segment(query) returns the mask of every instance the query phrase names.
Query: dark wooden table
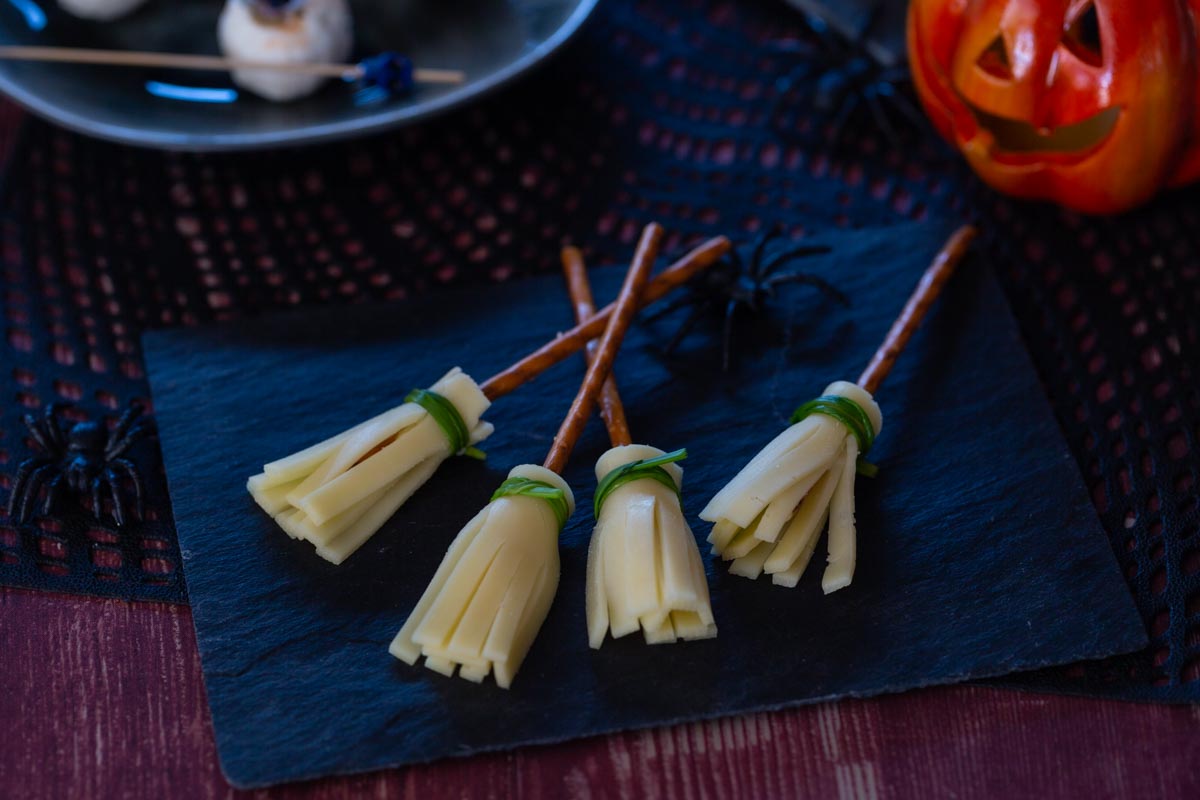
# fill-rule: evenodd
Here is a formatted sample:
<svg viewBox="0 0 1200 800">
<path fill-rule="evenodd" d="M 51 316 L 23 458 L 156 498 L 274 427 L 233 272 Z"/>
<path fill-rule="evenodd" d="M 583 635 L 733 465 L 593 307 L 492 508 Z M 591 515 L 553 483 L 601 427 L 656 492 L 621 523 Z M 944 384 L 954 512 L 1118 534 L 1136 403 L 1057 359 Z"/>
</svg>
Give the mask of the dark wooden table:
<svg viewBox="0 0 1200 800">
<path fill-rule="evenodd" d="M 963 686 L 631 733 L 252 793 L 256 797 L 371 798 L 412 797 L 783 797 L 1200 797 L 1200 708 L 1130 704 Z M 75 597 L 0 589 L 0 796 L 11 798 L 220 798 L 242 796 L 225 782 L 219 770 L 189 611 L 182 607 Z"/>
</svg>

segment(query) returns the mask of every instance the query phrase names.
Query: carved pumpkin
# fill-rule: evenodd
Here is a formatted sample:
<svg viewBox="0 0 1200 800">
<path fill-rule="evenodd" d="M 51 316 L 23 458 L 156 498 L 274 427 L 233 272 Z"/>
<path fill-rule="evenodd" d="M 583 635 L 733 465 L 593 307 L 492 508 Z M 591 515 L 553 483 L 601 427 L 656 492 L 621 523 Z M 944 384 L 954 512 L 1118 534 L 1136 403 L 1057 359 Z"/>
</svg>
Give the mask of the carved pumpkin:
<svg viewBox="0 0 1200 800">
<path fill-rule="evenodd" d="M 996 189 L 1016 196 L 1051 200 L 1090 213 L 1114 213 L 1145 201 L 1164 185 L 1179 185 L 1200 178 L 1200 65 L 1197 61 L 1200 0 L 911 0 L 908 21 L 908 48 L 912 72 L 923 106 L 942 136 L 959 148 L 977 174 Z"/>
</svg>

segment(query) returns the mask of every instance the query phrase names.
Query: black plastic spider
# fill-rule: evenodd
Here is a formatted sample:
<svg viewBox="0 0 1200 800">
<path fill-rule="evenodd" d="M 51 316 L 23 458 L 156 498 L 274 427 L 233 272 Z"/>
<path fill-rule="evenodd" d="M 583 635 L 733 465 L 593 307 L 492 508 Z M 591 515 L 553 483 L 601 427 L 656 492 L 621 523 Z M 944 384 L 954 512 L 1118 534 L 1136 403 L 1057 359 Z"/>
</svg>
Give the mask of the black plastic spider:
<svg viewBox="0 0 1200 800">
<path fill-rule="evenodd" d="M 928 130 L 928 125 L 923 114 L 911 97 L 911 77 L 905 63 L 889 63 L 873 52 L 866 40 L 866 31 L 871 30 L 883 7 L 877 4 L 856 36 L 842 35 L 818 16 L 806 14 L 801 16 L 812 35 L 813 42 L 776 44 L 768 52 L 804 59 L 801 63 L 776 80 L 777 100 L 773 118 L 779 118 L 781 104 L 786 100 L 814 108 L 826 118 L 833 115 L 828 136 L 836 143 L 845 124 L 859 111 L 865 109 L 878 129 L 896 145 L 901 137 L 893 120 L 899 117 L 917 130 Z"/>
<path fill-rule="evenodd" d="M 830 252 L 831 248 L 823 245 L 805 245 L 779 249 L 767 255 L 768 245 L 782 235 L 780 229 L 774 226 L 760 236 L 750 247 L 748 257 L 744 258 L 738 248 L 732 249 L 727 256 L 689 284 L 687 290 L 676 300 L 668 304 L 647 319 L 654 320 L 685 306 L 692 307 L 664 348 L 665 353 L 671 353 L 704 316 L 719 311 L 723 316 L 722 370 L 730 369 L 734 323 L 740 311 L 758 315 L 765 312 L 778 287 L 788 284 L 806 284 L 814 287 L 843 305 L 850 305 L 846 295 L 823 279 L 807 273 L 778 271 L 781 266 L 796 259 Z"/>
<path fill-rule="evenodd" d="M 66 405 L 54 404 L 46 406 L 40 419 L 25 414 L 24 422 L 41 453 L 22 462 L 17 472 L 8 503 L 8 516 L 18 524 L 29 519 L 44 486 L 46 492 L 41 514 L 49 514 L 62 495 L 65 486 L 79 497 L 90 491 L 93 515 L 98 519 L 103 515 L 102 492 L 106 485 L 112 502 L 112 516 L 118 526 L 125 525 L 127 498 L 122 490 L 123 479 L 128 478 L 133 486 L 136 514 L 140 520 L 144 514 L 142 478 L 135 464 L 123 456 L 134 443 L 149 432 L 150 427 L 142 416 L 144 408 L 135 403 L 122 415 L 111 432 L 100 423 L 92 421 L 77 422 L 64 431 L 57 414 Z"/>
</svg>

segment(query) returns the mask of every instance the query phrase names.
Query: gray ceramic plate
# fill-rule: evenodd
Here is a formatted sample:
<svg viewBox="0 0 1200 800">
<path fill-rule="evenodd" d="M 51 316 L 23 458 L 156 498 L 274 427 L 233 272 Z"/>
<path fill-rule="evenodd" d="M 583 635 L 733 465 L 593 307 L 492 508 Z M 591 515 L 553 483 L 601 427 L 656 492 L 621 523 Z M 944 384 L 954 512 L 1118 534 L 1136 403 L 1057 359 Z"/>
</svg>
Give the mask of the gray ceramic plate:
<svg viewBox="0 0 1200 800">
<path fill-rule="evenodd" d="M 38 114 L 82 133 L 131 144 L 171 149 L 232 150 L 312 143 L 355 136 L 412 122 L 471 101 L 520 75 L 563 45 L 588 16 L 598 0 L 351 0 L 356 19 L 357 52 L 362 56 L 388 49 L 404 53 L 420 66 L 464 69 L 467 82 L 454 87 L 421 87 L 409 98 L 366 101 L 345 84 L 332 82 L 315 95 L 293 103 L 273 104 L 243 92 L 232 100 L 228 75 L 35 63 L 0 62 L 0 90 Z M 0 42 L 7 44 L 41 44 L 216 54 L 216 22 L 223 0 L 151 0 L 135 14 L 112 23 L 86 23 L 59 11 L 54 0 L 0 0 Z M 203 102 L 154 96 L 147 88 L 151 81 L 157 86 L 212 89 Z"/>
</svg>

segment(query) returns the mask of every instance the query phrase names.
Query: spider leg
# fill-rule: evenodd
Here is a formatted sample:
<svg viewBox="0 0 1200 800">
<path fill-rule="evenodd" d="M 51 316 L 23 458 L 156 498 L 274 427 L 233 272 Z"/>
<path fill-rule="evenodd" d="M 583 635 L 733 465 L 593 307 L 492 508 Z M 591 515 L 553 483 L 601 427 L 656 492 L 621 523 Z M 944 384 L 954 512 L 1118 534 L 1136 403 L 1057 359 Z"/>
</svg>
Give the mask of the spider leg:
<svg viewBox="0 0 1200 800">
<path fill-rule="evenodd" d="M 144 425 L 138 424 L 119 439 L 111 439 L 109 444 L 105 451 L 104 457 L 107 462 L 121 456 L 134 444 L 145 436 L 149 432 Z"/>
<path fill-rule="evenodd" d="M 44 482 L 47 470 L 52 471 L 56 468 L 52 463 L 47 463 L 38 468 L 30 475 L 21 504 L 20 510 L 16 519 L 18 523 L 24 522 L 30 518 L 30 513 L 35 506 L 42 486 Z"/>
<path fill-rule="evenodd" d="M 850 301 L 846 294 L 825 280 L 816 276 L 798 273 L 787 273 L 772 277 L 765 283 L 769 289 L 780 285 L 794 283 L 810 285 L 816 288 L 824 294 L 834 299 L 845 306 L 850 306 Z"/>
<path fill-rule="evenodd" d="M 132 402 L 118 420 L 112 432 L 112 438 L 118 439 L 124 436 L 131 426 L 144 411 L 144 407 L 139 402 Z"/>
<path fill-rule="evenodd" d="M 61 452 L 55 445 L 45 430 L 44 430 L 40 421 L 34 418 L 32 414 L 25 414 L 23 418 L 23 422 L 33 438 L 36 444 L 48 455 L 56 455 Z"/>
<path fill-rule="evenodd" d="M 877 82 L 891 85 L 899 83 L 907 83 L 911 80 L 908 66 L 894 66 L 881 71 L 876 78 Z"/>
<path fill-rule="evenodd" d="M 49 439 L 59 448 L 60 452 L 67 448 L 67 437 L 58 420 L 58 412 L 67 405 L 60 403 L 52 403 L 45 407 L 42 420 L 43 431 L 47 434 Z"/>
<path fill-rule="evenodd" d="M 830 140 L 836 142 L 847 121 L 859 105 L 860 99 L 856 93 L 852 92 L 848 92 L 840 104 L 839 109 L 833 121 L 830 131 Z"/>
<path fill-rule="evenodd" d="M 696 297 L 694 293 L 688 292 L 684 292 L 678 297 L 665 304 L 660 308 L 649 314 L 644 315 L 642 319 L 647 322 L 655 321 L 685 306 L 696 302 Z"/>
<path fill-rule="evenodd" d="M 123 527 L 125 523 L 124 510 L 120 490 L 120 478 L 111 466 L 106 466 L 104 470 L 104 477 L 109 489 L 109 493 L 112 504 L 112 515 L 118 527 Z"/>
<path fill-rule="evenodd" d="M 140 403 L 132 403 L 128 409 L 124 412 L 109 435 L 105 453 L 105 460 L 110 461 L 121 455 L 146 432 L 142 424 L 138 424 L 144 409 Z"/>
<path fill-rule="evenodd" d="M 825 245 L 803 245 L 779 253 L 768 259 L 761 272 L 761 277 L 765 278 L 771 275 L 779 266 L 788 261 L 813 255 L 825 254 L 831 252 L 832 248 Z"/>
<path fill-rule="evenodd" d="M 893 145 L 899 146 L 899 137 L 896 130 L 889 120 L 879 99 L 879 95 L 874 91 L 869 91 L 864 93 L 866 104 L 871 115 L 879 128 Z"/>
<path fill-rule="evenodd" d="M 752 278 L 758 278 L 761 274 L 762 257 L 769 242 L 777 236 L 779 232 L 779 227 L 777 223 L 770 226 L 757 238 L 753 247 L 749 261 L 749 273 Z"/>
<path fill-rule="evenodd" d="M 45 501 L 42 508 L 42 512 L 43 516 L 48 516 L 57 503 L 60 496 L 65 479 L 65 473 L 59 471 L 47 485 Z"/>
<path fill-rule="evenodd" d="M 7 512 L 10 518 L 18 522 L 23 521 L 16 518 L 15 513 L 22 504 L 22 496 L 28 487 L 27 482 L 35 472 L 51 462 L 45 458 L 29 459 L 21 464 L 16 474 L 8 499 Z"/>
<path fill-rule="evenodd" d="M 101 497 L 103 480 L 99 475 L 92 479 L 90 487 L 93 507 L 93 515 L 98 522 L 103 514 L 103 506 Z"/>
<path fill-rule="evenodd" d="M 706 301 L 692 309 L 685 318 L 665 347 L 663 352 L 667 354 L 673 353 L 686 336 L 695 326 L 704 314 L 711 309 L 711 303 Z"/>
<path fill-rule="evenodd" d="M 112 462 L 113 466 L 123 471 L 130 479 L 134 487 L 136 512 L 139 519 L 144 519 L 144 502 L 142 485 L 143 483 L 140 472 L 134 463 L 127 459 L 119 458 Z"/>
<path fill-rule="evenodd" d="M 904 92 L 894 92 L 889 95 L 891 106 L 895 109 L 912 124 L 920 130 L 925 130 L 928 124 L 928 120 L 909 98 Z"/>
<path fill-rule="evenodd" d="M 726 306 L 723 328 L 722 365 L 722 369 L 725 373 L 729 370 L 732 344 L 733 329 L 733 325 L 738 305 L 737 300 L 730 300 Z"/>
</svg>

